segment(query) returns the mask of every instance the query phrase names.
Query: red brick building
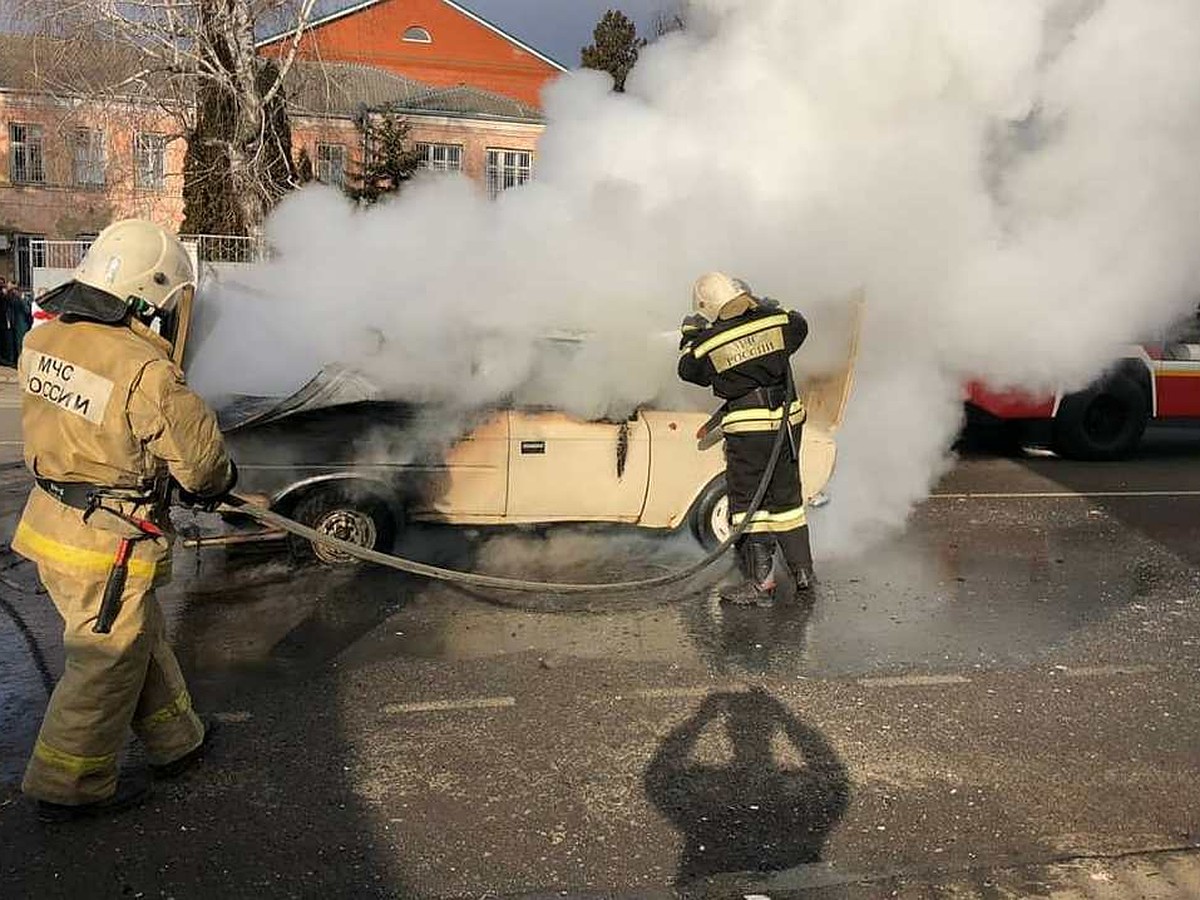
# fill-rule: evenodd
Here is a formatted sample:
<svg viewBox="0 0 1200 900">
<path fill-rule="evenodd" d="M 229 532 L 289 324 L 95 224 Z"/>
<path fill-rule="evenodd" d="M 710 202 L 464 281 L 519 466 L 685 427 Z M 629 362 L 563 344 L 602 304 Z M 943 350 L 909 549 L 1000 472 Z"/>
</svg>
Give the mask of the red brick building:
<svg viewBox="0 0 1200 900">
<path fill-rule="evenodd" d="M 363 136 L 354 122 L 363 115 L 398 114 L 409 124 L 409 138 L 425 158 L 425 168 L 440 172 L 458 172 L 480 183 L 492 195 L 525 182 L 532 176 L 537 141 L 544 127 L 536 99 L 541 86 L 562 71 L 562 67 L 449 0 L 370 0 L 317 19 L 285 84 L 296 155 L 305 150 L 318 179 L 339 187 L 362 167 Z M 131 97 L 109 87 L 133 78 L 141 63 L 119 48 L 82 54 L 53 40 L 18 34 L 0 34 L 0 274 L 27 285 L 44 241 L 87 239 L 117 217 L 141 216 L 176 230 L 182 221 L 183 158 L 186 146 L 177 120 L 152 96 Z M 264 53 L 273 52 L 270 39 L 261 45 Z"/>
<path fill-rule="evenodd" d="M 467 85 L 538 106 L 541 87 L 565 70 L 563 66 L 452 0 L 364 0 L 317 18 L 299 46 L 304 58 L 369 65 L 427 84 L 445 87 Z M 269 38 L 260 45 L 266 53 L 277 52 L 282 45 L 279 38 Z"/>
</svg>

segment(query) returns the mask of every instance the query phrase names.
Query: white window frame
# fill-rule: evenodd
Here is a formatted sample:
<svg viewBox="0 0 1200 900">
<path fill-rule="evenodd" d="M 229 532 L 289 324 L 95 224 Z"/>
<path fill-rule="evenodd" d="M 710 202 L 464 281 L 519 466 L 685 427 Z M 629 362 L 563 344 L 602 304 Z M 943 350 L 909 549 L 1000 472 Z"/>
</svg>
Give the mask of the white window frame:
<svg viewBox="0 0 1200 900">
<path fill-rule="evenodd" d="M 136 189 L 161 191 L 165 185 L 166 154 L 167 138 L 165 134 L 150 132 L 136 132 L 134 146 L 135 168 L 134 175 Z"/>
<path fill-rule="evenodd" d="M 463 145 L 459 144 L 424 142 L 416 142 L 416 150 L 423 155 L 418 164 L 420 168 L 438 172 L 462 172 Z"/>
<path fill-rule="evenodd" d="M 433 42 L 431 34 L 427 28 L 419 25 L 411 25 L 402 33 L 402 39 L 404 42 L 429 44 Z"/>
<path fill-rule="evenodd" d="M 315 150 L 315 176 L 318 181 L 340 189 L 345 188 L 346 170 L 348 159 L 347 148 L 345 144 L 329 142 L 317 142 Z"/>
<path fill-rule="evenodd" d="M 72 142 L 73 186 L 88 189 L 103 188 L 106 183 L 106 167 L 105 136 L 103 130 L 81 127 L 74 130 Z"/>
<path fill-rule="evenodd" d="M 502 191 L 524 184 L 532 178 L 534 158 L 534 151 L 508 148 L 486 148 L 486 182 L 489 195 L 495 199 Z"/>
<path fill-rule="evenodd" d="M 46 183 L 44 147 L 44 130 L 42 124 L 13 122 L 9 124 L 9 143 L 10 147 L 9 160 L 9 179 L 14 184 L 33 185 Z"/>
</svg>

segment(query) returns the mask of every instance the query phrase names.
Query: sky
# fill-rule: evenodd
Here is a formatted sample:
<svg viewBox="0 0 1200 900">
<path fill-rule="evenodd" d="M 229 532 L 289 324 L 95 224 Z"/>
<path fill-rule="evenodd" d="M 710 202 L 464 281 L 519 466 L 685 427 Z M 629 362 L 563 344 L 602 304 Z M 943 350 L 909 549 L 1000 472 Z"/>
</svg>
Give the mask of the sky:
<svg viewBox="0 0 1200 900">
<path fill-rule="evenodd" d="M 472 10 L 521 40 L 569 68 L 578 67 L 580 49 L 590 42 L 593 28 L 605 11 L 612 8 L 618 9 L 634 20 L 638 26 L 639 34 L 648 35 L 655 12 L 671 5 L 668 0 L 457 0 L 460 4 Z"/>
</svg>

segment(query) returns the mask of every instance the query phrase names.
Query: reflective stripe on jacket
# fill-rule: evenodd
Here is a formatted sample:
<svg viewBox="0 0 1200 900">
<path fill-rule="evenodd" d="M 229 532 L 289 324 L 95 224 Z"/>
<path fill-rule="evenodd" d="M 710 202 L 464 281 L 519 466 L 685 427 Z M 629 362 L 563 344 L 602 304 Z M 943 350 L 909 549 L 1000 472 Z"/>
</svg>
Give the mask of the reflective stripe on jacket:
<svg viewBox="0 0 1200 900">
<path fill-rule="evenodd" d="M 726 413 L 721 419 L 722 429 L 725 434 L 732 434 L 756 432 L 773 432 L 779 429 L 783 413 L 783 406 L 773 409 L 762 407 L 742 409 Z M 793 426 L 803 424 L 806 418 L 804 403 L 801 399 L 795 399 L 789 406 L 789 424 Z"/>
</svg>

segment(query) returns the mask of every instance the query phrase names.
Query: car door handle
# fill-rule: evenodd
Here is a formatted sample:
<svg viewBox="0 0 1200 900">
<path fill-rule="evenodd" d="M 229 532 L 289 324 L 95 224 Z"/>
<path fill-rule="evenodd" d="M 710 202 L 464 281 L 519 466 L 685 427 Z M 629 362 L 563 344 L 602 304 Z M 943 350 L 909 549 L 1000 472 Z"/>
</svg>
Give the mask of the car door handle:
<svg viewBox="0 0 1200 900">
<path fill-rule="evenodd" d="M 520 441 L 520 453 L 523 455 L 544 455 L 546 451 L 545 441 Z"/>
</svg>

